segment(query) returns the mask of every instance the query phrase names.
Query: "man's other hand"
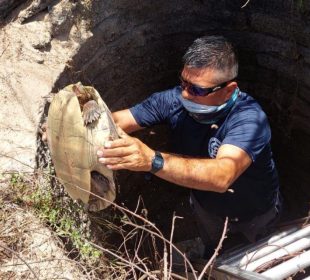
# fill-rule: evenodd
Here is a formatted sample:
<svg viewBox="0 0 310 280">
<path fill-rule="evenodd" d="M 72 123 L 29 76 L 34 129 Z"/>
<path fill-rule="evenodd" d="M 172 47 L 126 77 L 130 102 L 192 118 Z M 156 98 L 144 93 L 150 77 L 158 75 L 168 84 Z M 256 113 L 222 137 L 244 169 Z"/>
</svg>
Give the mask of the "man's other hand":
<svg viewBox="0 0 310 280">
<path fill-rule="evenodd" d="M 39 133 L 41 134 L 41 138 L 43 142 L 47 142 L 48 138 L 47 140 L 47 128 L 48 130 L 47 122 L 46 122 L 44 123 L 43 123 L 39 129 Z"/>
</svg>

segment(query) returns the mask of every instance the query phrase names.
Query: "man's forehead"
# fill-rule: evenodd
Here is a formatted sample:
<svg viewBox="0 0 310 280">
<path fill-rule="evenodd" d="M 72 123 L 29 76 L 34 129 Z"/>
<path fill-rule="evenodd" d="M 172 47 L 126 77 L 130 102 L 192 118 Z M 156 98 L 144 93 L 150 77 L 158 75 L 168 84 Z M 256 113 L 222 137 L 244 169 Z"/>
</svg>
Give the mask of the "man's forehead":
<svg viewBox="0 0 310 280">
<path fill-rule="evenodd" d="M 215 70 L 210 68 L 193 68 L 186 66 L 185 65 L 182 71 L 182 77 L 187 80 L 189 79 L 190 80 L 195 79 L 207 81 L 211 82 L 215 79 L 218 74 L 219 73 Z"/>
</svg>

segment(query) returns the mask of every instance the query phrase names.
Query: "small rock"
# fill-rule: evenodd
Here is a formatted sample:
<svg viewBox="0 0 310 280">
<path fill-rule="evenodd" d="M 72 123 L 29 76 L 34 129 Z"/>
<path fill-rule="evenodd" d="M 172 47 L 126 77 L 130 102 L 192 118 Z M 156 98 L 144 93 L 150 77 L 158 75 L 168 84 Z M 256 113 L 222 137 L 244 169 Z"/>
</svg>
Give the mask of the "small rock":
<svg viewBox="0 0 310 280">
<path fill-rule="evenodd" d="M 49 30 L 47 26 L 44 22 L 31 22 L 26 25 L 27 28 L 29 32 L 28 33 L 28 38 L 30 45 L 36 49 L 43 49 L 49 47 L 52 38 Z"/>
</svg>

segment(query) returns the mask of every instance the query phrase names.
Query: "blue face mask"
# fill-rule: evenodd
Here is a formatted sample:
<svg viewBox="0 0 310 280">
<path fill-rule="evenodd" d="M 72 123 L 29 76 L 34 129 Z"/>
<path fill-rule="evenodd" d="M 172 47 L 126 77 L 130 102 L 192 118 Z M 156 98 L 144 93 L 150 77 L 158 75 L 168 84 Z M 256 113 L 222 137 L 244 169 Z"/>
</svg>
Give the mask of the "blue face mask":
<svg viewBox="0 0 310 280">
<path fill-rule="evenodd" d="M 205 124 L 211 124 L 215 123 L 221 119 L 226 116 L 235 103 L 236 100 L 240 91 L 238 87 L 233 93 L 231 97 L 228 101 L 223 104 L 219 106 L 211 106 L 199 104 L 188 100 L 183 98 L 181 94 L 179 97 L 184 107 L 189 113 L 189 115 L 197 121 L 197 122 Z"/>
</svg>

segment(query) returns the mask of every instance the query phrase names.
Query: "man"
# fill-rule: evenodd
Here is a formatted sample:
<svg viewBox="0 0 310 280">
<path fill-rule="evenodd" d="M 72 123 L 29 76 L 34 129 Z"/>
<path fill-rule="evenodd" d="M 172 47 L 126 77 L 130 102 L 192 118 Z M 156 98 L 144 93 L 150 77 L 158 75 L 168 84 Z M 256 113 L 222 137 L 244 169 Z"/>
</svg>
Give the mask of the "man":
<svg viewBox="0 0 310 280">
<path fill-rule="evenodd" d="M 112 170 L 125 169 L 136 171 L 149 171 L 161 178 L 181 186 L 191 188 L 191 204 L 194 210 L 202 240 L 206 246 L 206 258 L 212 254 L 221 234 L 225 217 L 229 217 L 230 231 L 241 232 L 251 241 L 255 241 L 258 236 L 265 233 L 268 228 L 278 216 L 279 208 L 279 184 L 270 146 L 271 133 L 266 115 L 254 99 L 239 89 L 236 80 L 238 72 L 238 61 L 231 45 L 223 36 L 205 36 L 194 41 L 183 57 L 184 67 L 181 73 L 181 85 L 168 90 L 154 94 L 141 103 L 129 109 L 116 112 L 113 115 L 115 121 L 126 133 L 118 140 L 108 142 L 98 150 L 99 161 Z M 173 153 L 161 153 L 153 150 L 139 140 L 125 134 L 161 123 L 167 123 L 172 131 L 172 141 Z"/>
</svg>

